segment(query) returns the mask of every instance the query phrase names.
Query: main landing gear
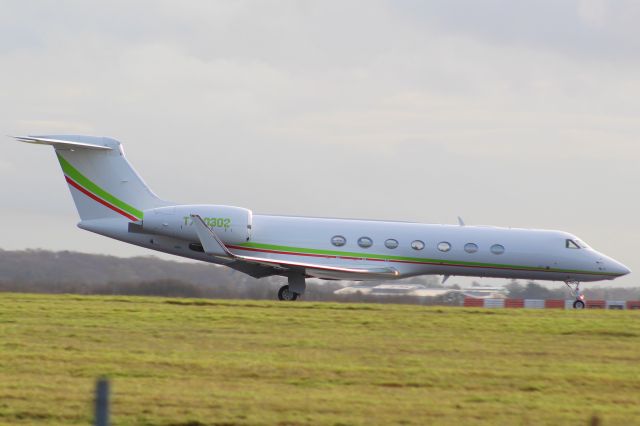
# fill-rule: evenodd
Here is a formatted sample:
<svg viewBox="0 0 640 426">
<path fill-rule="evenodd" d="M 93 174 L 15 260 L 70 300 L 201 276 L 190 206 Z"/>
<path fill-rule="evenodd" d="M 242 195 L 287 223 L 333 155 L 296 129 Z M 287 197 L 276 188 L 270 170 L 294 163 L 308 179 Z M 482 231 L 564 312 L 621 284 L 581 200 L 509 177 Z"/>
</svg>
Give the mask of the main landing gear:
<svg viewBox="0 0 640 426">
<path fill-rule="evenodd" d="M 282 301 L 295 301 L 298 297 L 303 295 L 306 289 L 305 275 L 301 273 L 291 273 L 287 276 L 288 278 L 288 284 L 280 288 L 278 292 L 278 299 Z"/>
<path fill-rule="evenodd" d="M 575 298 L 573 305 L 573 309 L 584 309 L 585 307 L 584 295 L 580 293 L 580 283 L 576 281 L 566 281 L 565 283 L 569 288 L 572 292 Z"/>
<path fill-rule="evenodd" d="M 281 301 L 295 301 L 298 297 L 298 293 L 291 291 L 289 286 L 288 285 L 284 285 L 279 289 L 278 294 L 278 299 Z"/>
</svg>

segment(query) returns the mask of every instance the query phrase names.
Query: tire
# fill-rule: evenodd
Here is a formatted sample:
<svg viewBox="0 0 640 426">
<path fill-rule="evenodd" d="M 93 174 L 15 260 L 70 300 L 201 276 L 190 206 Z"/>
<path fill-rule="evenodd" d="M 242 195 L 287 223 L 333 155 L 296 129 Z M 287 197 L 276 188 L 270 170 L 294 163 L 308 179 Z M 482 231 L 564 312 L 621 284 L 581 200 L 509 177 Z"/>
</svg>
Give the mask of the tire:
<svg viewBox="0 0 640 426">
<path fill-rule="evenodd" d="M 576 300 L 575 302 L 574 300 L 573 307 L 575 309 L 583 309 L 585 308 L 585 304 L 584 301 L 580 300 Z"/>
<path fill-rule="evenodd" d="M 298 294 L 289 290 L 289 285 L 284 285 L 286 286 L 281 287 L 278 292 L 278 299 L 281 301 L 294 301 L 298 298 Z"/>
</svg>

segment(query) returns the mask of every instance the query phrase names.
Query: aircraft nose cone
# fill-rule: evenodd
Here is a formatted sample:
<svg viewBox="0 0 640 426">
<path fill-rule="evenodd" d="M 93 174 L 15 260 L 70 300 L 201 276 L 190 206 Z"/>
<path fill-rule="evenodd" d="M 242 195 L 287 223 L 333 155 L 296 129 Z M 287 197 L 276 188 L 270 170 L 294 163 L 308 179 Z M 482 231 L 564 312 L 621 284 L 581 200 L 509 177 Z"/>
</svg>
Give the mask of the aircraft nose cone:
<svg viewBox="0 0 640 426">
<path fill-rule="evenodd" d="M 596 264 L 599 270 L 608 272 L 612 278 L 620 277 L 631 273 L 630 269 L 620 262 L 612 258 L 601 253 L 598 253 Z"/>
<path fill-rule="evenodd" d="M 632 271 L 630 269 L 620 262 L 614 261 L 613 264 L 610 269 L 619 276 L 623 276 L 628 274 Z"/>
</svg>

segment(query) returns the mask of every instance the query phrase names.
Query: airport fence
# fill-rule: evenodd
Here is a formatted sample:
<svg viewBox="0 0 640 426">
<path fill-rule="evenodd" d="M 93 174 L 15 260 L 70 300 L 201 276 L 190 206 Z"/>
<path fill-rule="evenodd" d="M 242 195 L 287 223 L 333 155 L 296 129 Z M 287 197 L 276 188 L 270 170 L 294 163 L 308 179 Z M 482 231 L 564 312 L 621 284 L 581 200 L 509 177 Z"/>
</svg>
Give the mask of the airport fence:
<svg viewBox="0 0 640 426">
<path fill-rule="evenodd" d="M 501 308 L 515 308 L 538 309 L 573 309 L 574 300 L 550 299 L 515 299 L 493 298 L 480 298 L 464 297 L 463 306 L 468 307 Z M 629 309 L 640 309 L 640 301 L 604 300 L 586 300 L 586 309 L 616 309 L 620 310 Z"/>
</svg>

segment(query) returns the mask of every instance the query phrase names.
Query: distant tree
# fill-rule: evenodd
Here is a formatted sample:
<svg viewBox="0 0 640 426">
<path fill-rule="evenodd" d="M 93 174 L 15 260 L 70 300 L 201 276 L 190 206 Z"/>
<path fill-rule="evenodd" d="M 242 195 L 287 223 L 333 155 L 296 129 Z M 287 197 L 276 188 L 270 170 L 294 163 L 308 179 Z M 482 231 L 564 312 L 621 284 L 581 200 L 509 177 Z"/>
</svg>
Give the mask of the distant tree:
<svg viewBox="0 0 640 426">
<path fill-rule="evenodd" d="M 518 281 L 514 280 L 513 280 L 508 283 L 505 287 L 507 290 L 507 297 L 512 298 L 521 298 L 524 293 L 524 286 L 519 283 Z"/>
<path fill-rule="evenodd" d="M 562 299 L 565 297 L 562 290 L 553 290 L 546 287 L 535 282 L 530 281 L 524 286 L 516 281 L 512 281 L 505 286 L 508 292 L 508 298 L 527 299 Z"/>
</svg>

